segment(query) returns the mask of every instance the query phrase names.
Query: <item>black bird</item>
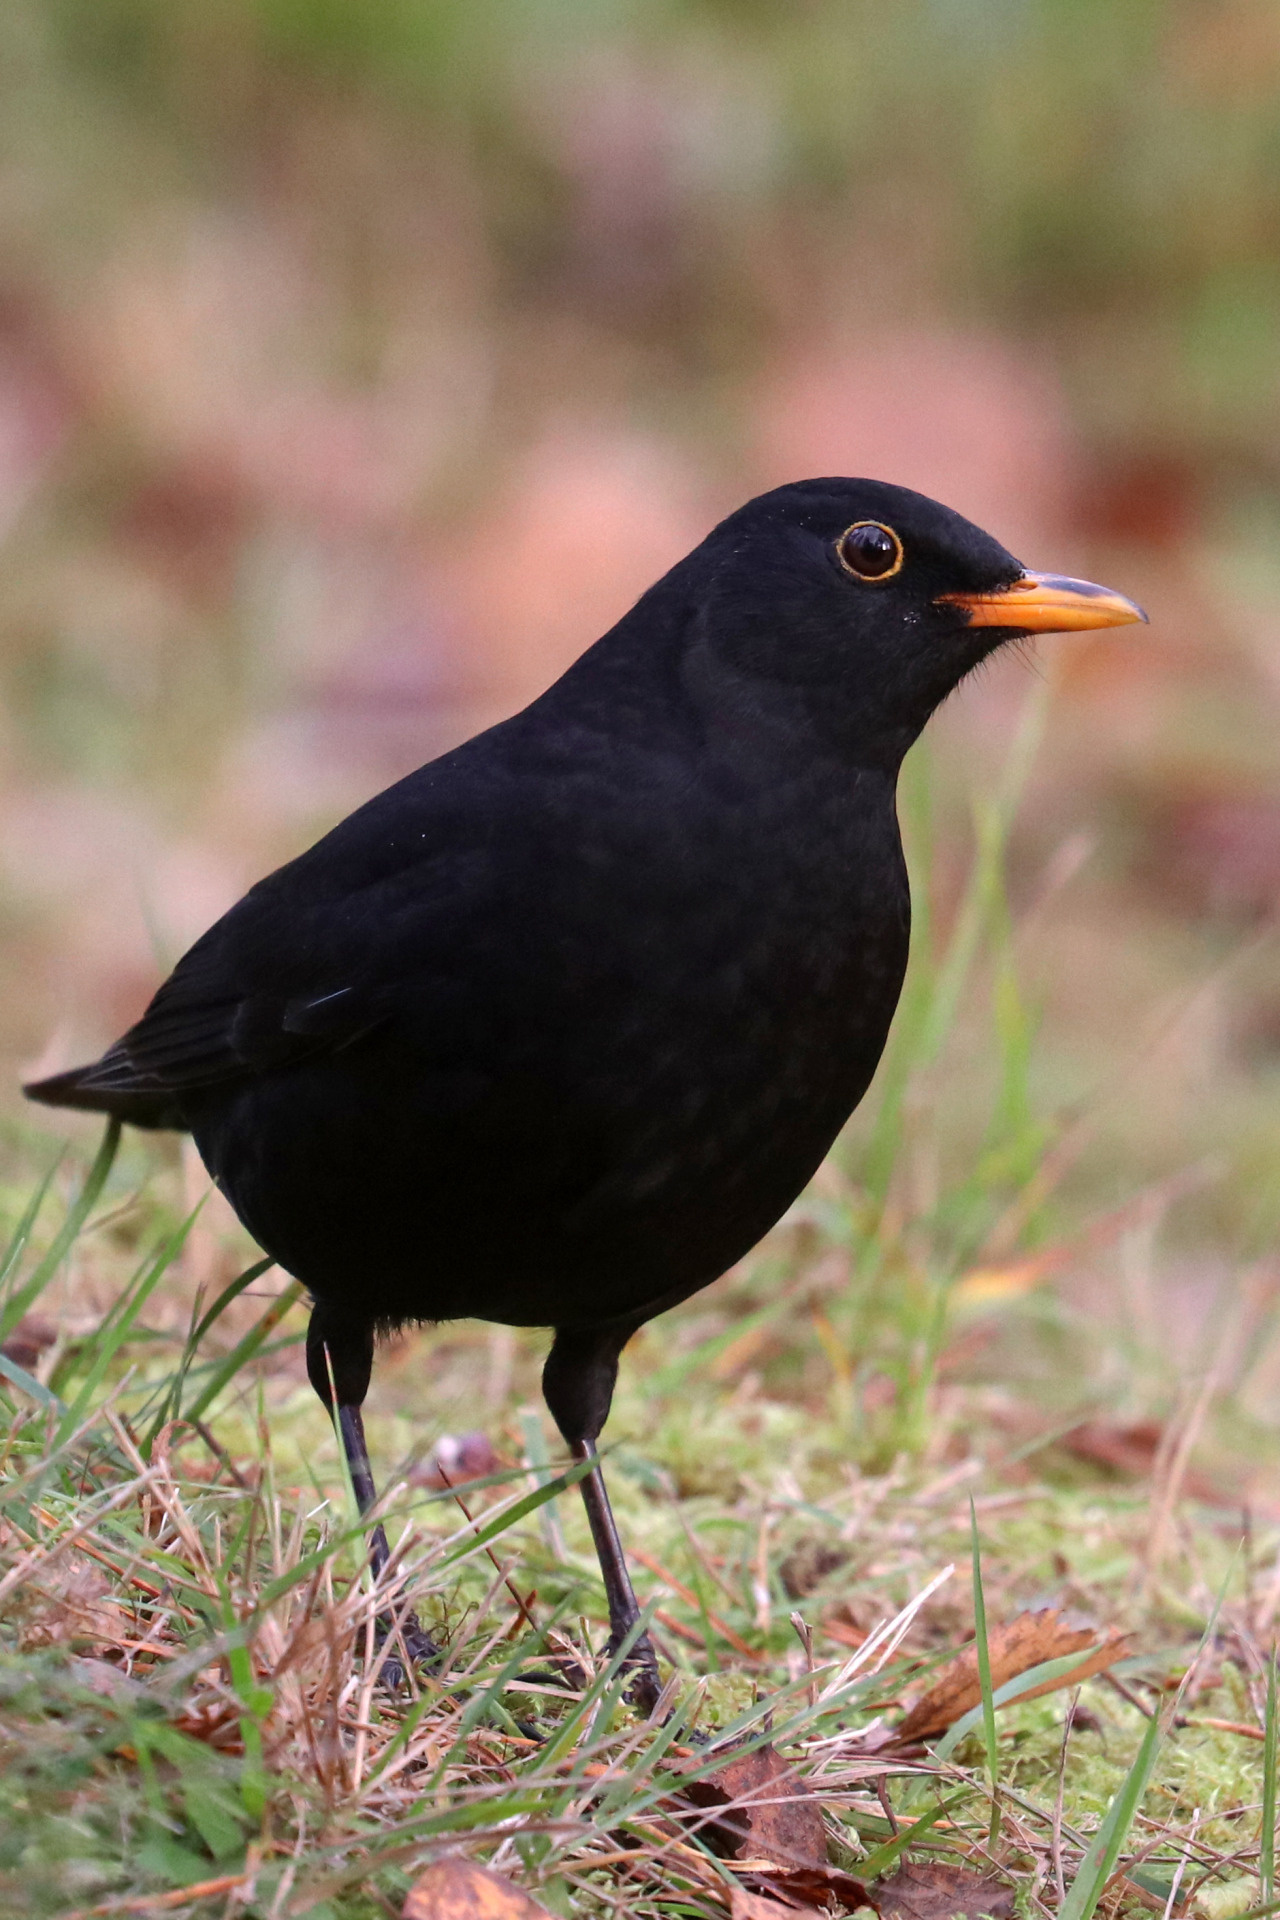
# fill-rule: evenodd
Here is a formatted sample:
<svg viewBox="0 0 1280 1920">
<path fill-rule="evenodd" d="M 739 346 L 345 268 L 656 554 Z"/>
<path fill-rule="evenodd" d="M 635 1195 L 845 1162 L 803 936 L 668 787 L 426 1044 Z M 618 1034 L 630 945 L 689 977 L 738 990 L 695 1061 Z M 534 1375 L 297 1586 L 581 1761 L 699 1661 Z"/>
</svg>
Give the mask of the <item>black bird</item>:
<svg viewBox="0 0 1280 1920">
<path fill-rule="evenodd" d="M 362 1506 L 374 1499 L 361 1419 L 377 1331 L 462 1316 L 555 1329 L 542 1387 L 573 1456 L 593 1461 L 625 1343 L 641 1324 L 714 1280 L 758 1242 L 807 1182 L 870 1083 L 885 1042 L 907 961 L 910 897 L 894 808 L 898 766 L 933 711 L 981 660 L 1015 636 L 1144 620 L 1131 600 L 1086 582 L 1030 573 L 987 533 L 923 495 L 866 480 L 827 477 L 775 489 L 728 516 L 531 706 L 394 784 L 248 893 L 181 960 L 138 1023 L 96 1063 L 26 1087 L 39 1102 L 104 1111 L 141 1127 L 189 1129 L 212 1176 L 260 1245 L 311 1291 L 308 1374 L 339 1426 Z M 618 1646 L 638 1610 L 598 1464 L 581 1481 Z M 635 1697 L 650 1705 L 658 1692 L 652 1647 L 637 1640 Z"/>
</svg>

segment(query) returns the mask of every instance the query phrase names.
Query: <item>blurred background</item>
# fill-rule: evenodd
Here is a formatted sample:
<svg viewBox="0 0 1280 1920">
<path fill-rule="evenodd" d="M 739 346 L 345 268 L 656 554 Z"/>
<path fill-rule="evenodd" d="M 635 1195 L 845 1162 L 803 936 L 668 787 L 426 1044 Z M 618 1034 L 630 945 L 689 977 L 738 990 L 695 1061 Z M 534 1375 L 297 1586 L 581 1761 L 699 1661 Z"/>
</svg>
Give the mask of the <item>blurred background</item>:
<svg viewBox="0 0 1280 1920">
<path fill-rule="evenodd" d="M 1165 1182 L 1176 1203 L 1160 1284 L 1204 1294 L 1214 1270 L 1268 1257 L 1280 1209 L 1280 958 L 1271 932 L 1280 860 L 1280 9 L 1266 0 L 789 0 L 7 0 L 0 12 L 0 1077 L 12 1130 L 61 1122 L 20 1112 L 18 1074 L 83 1058 L 137 1016 L 165 967 L 245 886 L 375 789 L 538 692 L 719 516 L 752 492 L 811 473 L 868 474 L 921 488 L 977 520 L 1032 565 L 1093 576 L 1143 600 L 1150 628 L 1041 643 L 1033 659 L 1002 659 L 941 715 L 929 752 L 933 909 L 944 924 L 974 846 L 971 796 L 990 791 L 1046 682 L 1050 707 L 1012 840 L 1010 886 L 1044 1110 L 1092 1115 L 1069 1177 L 1092 1206 Z M 965 1127 L 964 1072 L 956 1071 L 953 1124 Z"/>
</svg>

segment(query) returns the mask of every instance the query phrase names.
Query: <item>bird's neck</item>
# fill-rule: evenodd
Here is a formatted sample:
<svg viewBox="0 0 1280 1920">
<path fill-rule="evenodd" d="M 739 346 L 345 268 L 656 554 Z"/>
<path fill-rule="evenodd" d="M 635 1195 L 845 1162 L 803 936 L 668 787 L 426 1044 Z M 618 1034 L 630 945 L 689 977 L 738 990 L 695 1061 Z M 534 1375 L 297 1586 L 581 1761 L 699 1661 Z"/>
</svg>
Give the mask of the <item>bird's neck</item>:
<svg viewBox="0 0 1280 1920">
<path fill-rule="evenodd" d="M 692 709 L 708 749 L 718 758 L 740 762 L 758 777 L 772 766 L 780 775 L 803 766 L 813 769 L 825 764 L 839 777 L 866 772 L 894 786 L 904 755 L 920 730 L 907 725 L 887 726 L 878 710 L 870 710 L 839 683 L 827 686 L 767 679 L 736 665 L 721 648 L 695 643 L 682 653 L 680 678 L 683 695 Z"/>
<path fill-rule="evenodd" d="M 577 661 L 545 696 L 583 724 L 622 738 L 632 734 L 642 743 L 655 744 L 655 729 L 695 740 L 701 752 L 759 782 L 773 767 L 780 776 L 827 761 L 834 771 L 872 773 L 894 785 L 903 758 L 928 717 L 886 717 L 881 703 L 837 674 L 828 685 L 768 678 L 736 656 L 731 634 L 710 630 L 682 584 L 680 567 L 653 587 L 623 619 Z"/>
</svg>

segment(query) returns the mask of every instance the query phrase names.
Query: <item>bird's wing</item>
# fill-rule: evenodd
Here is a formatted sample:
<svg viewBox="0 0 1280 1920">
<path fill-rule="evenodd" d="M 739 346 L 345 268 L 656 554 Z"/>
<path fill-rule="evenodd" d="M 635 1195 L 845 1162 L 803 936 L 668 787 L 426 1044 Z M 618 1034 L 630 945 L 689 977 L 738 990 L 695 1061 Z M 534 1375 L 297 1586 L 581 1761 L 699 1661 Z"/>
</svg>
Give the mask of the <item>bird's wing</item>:
<svg viewBox="0 0 1280 1920">
<path fill-rule="evenodd" d="M 427 803 L 414 811 L 409 781 L 363 808 L 305 854 L 260 882 L 189 950 L 160 988 L 143 1016 L 99 1061 L 75 1074 L 76 1090 L 83 1094 L 174 1093 L 269 1072 L 307 1055 L 348 1047 L 393 1017 L 406 992 L 439 997 L 445 1014 L 475 909 L 483 903 L 491 867 L 482 840 L 483 822 L 442 816 Z"/>
<path fill-rule="evenodd" d="M 404 779 L 357 810 L 299 858 L 262 880 L 185 954 L 139 1021 L 97 1063 L 27 1090 L 37 1098 L 124 1110 L 130 1097 L 180 1100 L 183 1092 L 276 1071 L 308 1055 L 340 1051 L 407 1010 L 419 1048 L 425 1041 L 433 1063 L 483 1071 L 502 1057 L 494 1006 L 536 1002 L 540 1027 L 547 1023 L 547 998 L 568 1006 L 572 976 L 592 971 L 601 929 L 579 909 L 595 888 L 625 888 L 643 865 L 628 853 L 656 807 L 634 801 L 638 785 L 655 794 L 665 783 L 684 792 L 685 765 L 643 750 L 619 770 L 621 750 L 603 727 L 537 734 L 535 706 Z M 662 869 L 675 871 L 684 837 Z"/>
<path fill-rule="evenodd" d="M 210 980 L 205 991 L 195 969 L 180 967 L 159 991 L 142 1019 L 94 1064 L 77 1075 L 79 1088 L 86 1093 L 177 1092 L 268 1071 L 308 1054 L 349 1044 L 388 1017 L 387 995 L 377 996 L 345 986 L 308 996 L 261 992 L 236 995 L 227 982 Z"/>
</svg>

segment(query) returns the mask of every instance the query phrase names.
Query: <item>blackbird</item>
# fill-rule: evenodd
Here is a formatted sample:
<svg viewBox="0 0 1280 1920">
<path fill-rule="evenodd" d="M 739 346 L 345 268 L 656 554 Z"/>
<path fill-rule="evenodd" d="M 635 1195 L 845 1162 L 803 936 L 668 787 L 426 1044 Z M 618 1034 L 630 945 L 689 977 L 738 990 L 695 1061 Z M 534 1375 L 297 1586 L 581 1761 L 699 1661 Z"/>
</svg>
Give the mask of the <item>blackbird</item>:
<svg viewBox="0 0 1280 1920">
<path fill-rule="evenodd" d="M 360 1417 L 378 1332 L 461 1316 L 555 1329 L 542 1383 L 551 1415 L 587 1475 L 580 1481 L 604 1579 L 614 1649 L 634 1630 L 639 1613 L 596 1456 L 623 1346 L 640 1325 L 716 1279 L 756 1243 L 800 1192 L 868 1087 L 884 1045 L 907 963 L 910 899 L 894 804 L 899 764 L 935 708 L 992 651 L 1018 636 L 1144 620 L 1128 598 L 1084 581 L 1030 573 L 992 536 L 920 493 L 863 479 L 819 478 L 772 490 L 730 514 L 532 705 L 402 779 L 250 890 L 180 961 L 139 1021 L 95 1063 L 27 1086 L 33 1100 L 102 1111 L 142 1127 L 186 1129 L 248 1231 L 313 1297 L 306 1355 L 311 1384 L 337 1420 L 362 1508 L 375 1499 Z M 651 1705 L 658 1692 L 654 1652 L 643 1635 L 632 1643 L 633 1697 Z M 377 1570 L 388 1552 L 380 1527 L 370 1549 Z M 414 1624 L 410 1654 L 434 1650 Z"/>
</svg>

